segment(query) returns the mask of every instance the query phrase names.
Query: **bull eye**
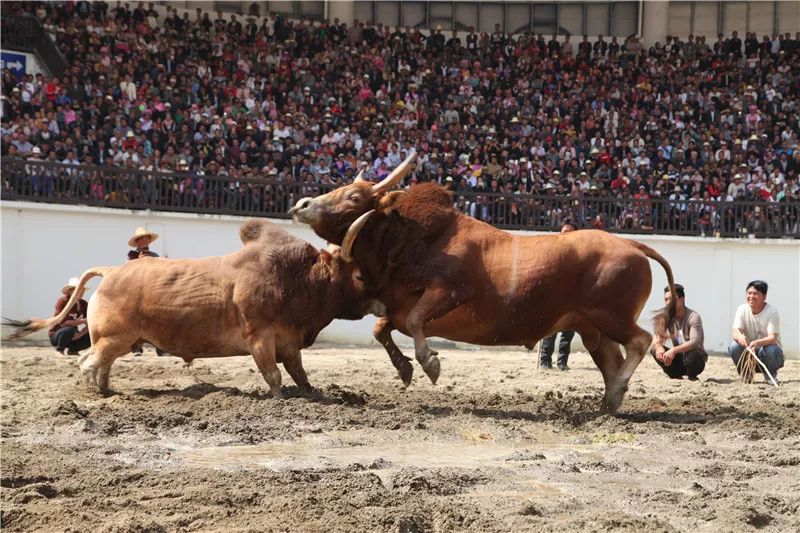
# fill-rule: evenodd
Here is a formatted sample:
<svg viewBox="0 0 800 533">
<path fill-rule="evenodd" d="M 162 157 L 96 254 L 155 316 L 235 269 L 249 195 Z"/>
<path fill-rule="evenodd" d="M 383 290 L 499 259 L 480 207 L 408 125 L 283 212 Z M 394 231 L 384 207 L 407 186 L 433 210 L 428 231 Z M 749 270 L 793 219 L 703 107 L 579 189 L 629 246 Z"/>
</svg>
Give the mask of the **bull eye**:
<svg viewBox="0 0 800 533">
<path fill-rule="evenodd" d="M 360 196 L 357 194 L 351 194 L 348 199 L 353 202 L 357 204 L 360 200 Z"/>
</svg>

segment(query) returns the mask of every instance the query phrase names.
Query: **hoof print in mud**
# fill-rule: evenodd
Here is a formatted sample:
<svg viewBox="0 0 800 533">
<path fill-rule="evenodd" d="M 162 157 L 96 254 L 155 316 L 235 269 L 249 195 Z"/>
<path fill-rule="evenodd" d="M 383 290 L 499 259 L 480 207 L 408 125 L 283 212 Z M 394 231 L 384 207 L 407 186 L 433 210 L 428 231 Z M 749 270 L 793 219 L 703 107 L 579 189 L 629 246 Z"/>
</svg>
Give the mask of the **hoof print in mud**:
<svg viewBox="0 0 800 533">
<path fill-rule="evenodd" d="M 426 533 L 433 530 L 430 520 L 426 517 L 418 514 L 408 515 L 400 517 L 395 521 L 396 529 L 397 533 Z"/>
<path fill-rule="evenodd" d="M 363 391 L 356 392 L 345 389 L 335 384 L 332 384 L 325 389 L 325 396 L 329 402 L 333 403 L 356 406 L 367 405 L 369 398 L 369 394 Z"/>
<path fill-rule="evenodd" d="M 773 517 L 770 515 L 752 508 L 750 508 L 745 511 L 744 522 L 758 529 L 768 526 L 773 520 Z"/>
<path fill-rule="evenodd" d="M 78 406 L 73 400 L 65 400 L 58 405 L 54 410 L 54 415 L 59 416 L 67 416 L 75 418 L 86 418 L 88 414 L 88 410 Z"/>
<path fill-rule="evenodd" d="M 531 504 L 526 506 L 520 511 L 520 515 L 527 516 L 533 516 L 538 517 L 543 516 L 543 512 L 535 505 Z"/>
<path fill-rule="evenodd" d="M 390 488 L 401 493 L 423 493 L 442 496 L 460 494 L 465 492 L 473 486 L 487 482 L 488 478 L 478 472 L 446 469 L 426 470 L 421 473 L 417 470 L 405 468 L 397 473 L 392 480 Z"/>
</svg>

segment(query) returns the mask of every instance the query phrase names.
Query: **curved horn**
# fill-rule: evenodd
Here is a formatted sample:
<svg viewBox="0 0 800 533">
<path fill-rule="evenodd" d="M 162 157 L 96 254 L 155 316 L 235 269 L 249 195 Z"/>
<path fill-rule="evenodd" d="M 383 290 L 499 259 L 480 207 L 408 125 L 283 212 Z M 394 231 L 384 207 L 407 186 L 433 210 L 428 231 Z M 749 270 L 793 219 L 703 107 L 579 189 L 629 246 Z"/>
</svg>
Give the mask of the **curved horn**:
<svg viewBox="0 0 800 533">
<path fill-rule="evenodd" d="M 373 209 L 363 214 L 352 223 L 345 236 L 341 248 L 341 258 L 347 262 L 352 262 L 352 255 L 351 253 L 354 242 L 359 233 L 370 217 L 376 210 Z"/>
<path fill-rule="evenodd" d="M 413 152 L 399 165 L 383 180 L 372 187 L 372 191 L 377 194 L 377 193 L 386 192 L 399 182 L 410 172 L 412 164 L 416 157 L 416 152 Z"/>
<path fill-rule="evenodd" d="M 362 169 L 357 175 L 354 180 L 354 183 L 359 183 L 357 182 L 365 181 L 364 176 L 365 173 L 365 169 Z"/>
</svg>

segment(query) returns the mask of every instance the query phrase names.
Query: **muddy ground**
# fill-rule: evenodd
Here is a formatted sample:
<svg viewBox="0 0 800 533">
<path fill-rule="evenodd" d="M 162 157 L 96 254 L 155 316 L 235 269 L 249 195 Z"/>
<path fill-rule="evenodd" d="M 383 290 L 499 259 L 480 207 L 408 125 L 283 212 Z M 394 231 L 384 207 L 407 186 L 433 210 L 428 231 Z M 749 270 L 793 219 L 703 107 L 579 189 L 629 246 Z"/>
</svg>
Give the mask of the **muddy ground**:
<svg viewBox="0 0 800 533">
<path fill-rule="evenodd" d="M 173 357 L 123 357 L 112 368 L 113 395 L 106 398 L 84 386 L 74 357 L 60 357 L 48 348 L 4 348 L 2 355 L 2 526 L 9 531 L 402 531 L 737 531 L 755 529 L 792 532 L 800 529 L 800 361 L 789 361 L 782 372 L 783 387 L 737 384 L 733 367 L 725 358 L 712 358 L 699 382 L 668 380 L 650 359 L 637 370 L 618 417 L 598 413 L 602 378 L 586 353 L 573 354 L 568 372 L 536 370 L 533 357 L 525 351 L 479 351 L 441 350 L 442 379 L 433 387 L 417 366 L 413 386 L 404 390 L 381 349 L 326 347 L 305 351 L 305 366 L 318 393 L 310 397 L 286 383 L 287 400 L 271 400 L 250 357 L 197 361 L 190 370 Z"/>
</svg>

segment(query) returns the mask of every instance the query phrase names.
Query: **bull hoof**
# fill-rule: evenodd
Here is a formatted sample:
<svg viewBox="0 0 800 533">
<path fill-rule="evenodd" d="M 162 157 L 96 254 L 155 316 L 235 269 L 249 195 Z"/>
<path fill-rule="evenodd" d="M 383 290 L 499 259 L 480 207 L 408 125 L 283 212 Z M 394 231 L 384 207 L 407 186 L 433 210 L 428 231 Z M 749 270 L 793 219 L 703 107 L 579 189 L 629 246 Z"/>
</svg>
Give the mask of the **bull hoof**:
<svg viewBox="0 0 800 533">
<path fill-rule="evenodd" d="M 319 391 L 308 383 L 298 386 L 298 387 L 302 397 L 314 399 L 319 395 Z"/>
<path fill-rule="evenodd" d="M 92 368 L 81 368 L 81 374 L 86 385 L 92 388 L 97 388 L 96 370 Z"/>
<path fill-rule="evenodd" d="M 414 370 L 410 360 L 406 360 L 401 363 L 397 370 L 400 377 L 406 387 L 410 386 L 412 379 Z"/>
<path fill-rule="evenodd" d="M 271 394 L 274 399 L 281 400 L 285 399 L 285 396 L 282 390 L 283 389 L 277 388 L 279 389 L 273 389 L 271 390 Z"/>
<path fill-rule="evenodd" d="M 621 404 L 624 397 L 624 393 L 626 389 L 624 389 L 615 394 L 609 395 L 604 397 L 601 403 L 601 412 L 608 414 L 615 415 L 617 412 Z"/>
<path fill-rule="evenodd" d="M 437 383 L 440 373 L 440 362 L 438 358 L 432 353 L 426 363 L 422 365 L 423 369 L 433 384 Z"/>
</svg>

